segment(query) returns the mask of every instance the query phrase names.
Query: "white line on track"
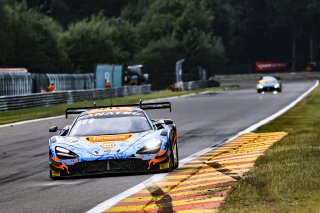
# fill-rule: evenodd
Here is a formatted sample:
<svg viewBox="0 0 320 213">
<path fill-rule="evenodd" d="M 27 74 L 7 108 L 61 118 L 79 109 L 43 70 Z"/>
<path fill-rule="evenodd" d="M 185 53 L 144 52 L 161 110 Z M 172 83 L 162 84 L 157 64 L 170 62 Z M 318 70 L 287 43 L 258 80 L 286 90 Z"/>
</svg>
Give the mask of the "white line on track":
<svg viewBox="0 0 320 213">
<path fill-rule="evenodd" d="M 31 123 L 42 121 L 54 119 L 58 118 L 62 118 L 66 116 L 62 115 L 61 115 L 59 116 L 50 117 L 46 118 L 36 119 L 24 121 L 12 123 L 10 124 L 0 125 L 0 128 L 13 126 L 18 125 L 26 124 Z"/>
<path fill-rule="evenodd" d="M 45 181 L 39 182 L 32 184 L 29 185 L 32 186 L 53 186 L 70 185 L 77 185 L 85 182 L 87 182 L 83 180 L 69 181 L 59 181 L 55 180 L 57 181 Z"/>
<path fill-rule="evenodd" d="M 319 85 L 318 79 L 315 84 L 307 91 L 301 95 L 295 100 L 285 107 L 274 114 L 245 129 L 239 132 L 233 136 L 226 140 L 220 142 L 213 147 L 207 148 L 200 151 L 185 158 L 178 163 L 181 165 L 183 165 L 200 156 L 206 153 L 215 149 L 220 146 L 233 140 L 243 134 L 251 132 L 255 130 L 259 127 L 271 121 L 286 112 L 293 107 L 298 103 L 310 93 Z M 86 213 L 99 213 L 105 210 L 110 208 L 122 200 L 139 191 L 143 189 L 147 186 L 151 184 L 160 180 L 168 174 L 166 173 L 162 174 L 157 174 L 137 185 L 123 192 L 118 195 L 107 200 L 99 204 L 95 207 L 87 211 Z"/>
</svg>

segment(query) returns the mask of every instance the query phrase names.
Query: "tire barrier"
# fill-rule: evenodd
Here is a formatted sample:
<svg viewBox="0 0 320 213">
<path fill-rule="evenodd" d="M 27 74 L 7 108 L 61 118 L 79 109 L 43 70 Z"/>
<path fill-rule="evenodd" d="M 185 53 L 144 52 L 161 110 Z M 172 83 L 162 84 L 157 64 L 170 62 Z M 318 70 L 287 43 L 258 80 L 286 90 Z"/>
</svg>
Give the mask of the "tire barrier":
<svg viewBox="0 0 320 213">
<path fill-rule="evenodd" d="M 93 73 L 77 74 L 46 74 L 30 73 L 26 72 L 22 73 L 16 72 L 0 72 L 0 96 L 23 95 L 40 92 L 42 90 L 47 90 L 50 83 L 54 83 L 56 91 L 78 90 L 93 89 L 95 88 L 95 81 Z"/>
<path fill-rule="evenodd" d="M 6 72 L 2 73 L 0 73 L 0 96 L 18 95 L 27 94 L 31 94 L 32 92 L 32 78 L 30 73 L 7 72 Z"/>
<path fill-rule="evenodd" d="M 95 83 L 94 74 L 92 73 L 89 73 L 85 74 L 46 74 L 50 83 L 54 83 L 56 91 L 76 90 L 89 89 L 94 89 L 95 87 Z"/>
<path fill-rule="evenodd" d="M 12 110 L 29 108 L 33 107 L 48 106 L 56 104 L 65 103 L 72 103 L 82 101 L 94 100 L 105 99 L 113 97 L 122 97 L 131 95 L 142 94 L 147 94 L 151 92 L 151 86 L 149 83 L 148 85 L 132 86 L 128 86 L 112 89 L 99 89 L 79 90 L 75 90 L 65 91 L 50 93 L 37 93 L 25 95 L 7 96 L 0 97 L 0 111 L 5 111 Z"/>
</svg>

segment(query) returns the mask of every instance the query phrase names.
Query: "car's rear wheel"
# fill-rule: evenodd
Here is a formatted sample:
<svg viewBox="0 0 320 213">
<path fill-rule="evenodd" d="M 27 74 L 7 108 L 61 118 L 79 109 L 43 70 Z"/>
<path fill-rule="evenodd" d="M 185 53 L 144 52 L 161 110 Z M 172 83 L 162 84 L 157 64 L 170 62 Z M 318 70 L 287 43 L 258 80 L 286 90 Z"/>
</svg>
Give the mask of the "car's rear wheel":
<svg viewBox="0 0 320 213">
<path fill-rule="evenodd" d="M 258 88 L 257 93 L 261 93 L 263 91 L 259 89 Z"/>
</svg>

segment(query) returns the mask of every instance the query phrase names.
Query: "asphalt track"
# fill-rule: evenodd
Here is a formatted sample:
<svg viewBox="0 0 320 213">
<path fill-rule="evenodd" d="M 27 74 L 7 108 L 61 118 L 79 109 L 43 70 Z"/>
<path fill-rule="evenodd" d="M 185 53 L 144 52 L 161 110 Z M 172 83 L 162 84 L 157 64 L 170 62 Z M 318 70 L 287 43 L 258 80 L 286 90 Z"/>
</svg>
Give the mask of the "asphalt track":
<svg viewBox="0 0 320 213">
<path fill-rule="evenodd" d="M 49 178 L 48 161 L 48 139 L 52 134 L 48 132 L 48 128 L 53 125 L 63 126 L 71 122 L 72 118 L 68 120 L 61 118 L 54 119 L 0 128 L 0 212 L 85 212 L 100 203 L 115 196 L 147 179 L 153 175 L 128 175 L 91 177 L 53 181 Z M 182 98 L 172 99 L 173 109 L 171 115 L 165 110 L 153 111 L 148 113 L 154 118 L 169 117 L 173 119 L 177 125 L 179 133 L 178 144 L 180 160 L 196 152 L 209 147 L 232 136 L 242 130 L 252 125 L 278 111 L 293 101 L 313 85 L 315 81 L 305 81 L 303 82 L 292 82 L 283 84 L 283 92 L 275 95 L 270 93 L 260 95 L 256 93 L 255 89 L 248 89 L 229 91 L 224 91 Z"/>
</svg>

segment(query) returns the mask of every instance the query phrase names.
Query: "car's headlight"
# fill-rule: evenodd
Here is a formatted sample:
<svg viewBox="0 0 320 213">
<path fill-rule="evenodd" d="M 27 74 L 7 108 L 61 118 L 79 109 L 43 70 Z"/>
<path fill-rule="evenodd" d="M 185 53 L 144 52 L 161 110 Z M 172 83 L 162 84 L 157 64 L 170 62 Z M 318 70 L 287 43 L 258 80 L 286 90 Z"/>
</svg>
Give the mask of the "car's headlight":
<svg viewBox="0 0 320 213">
<path fill-rule="evenodd" d="M 154 154 L 160 151 L 161 146 L 162 144 L 161 140 L 151 140 L 147 141 L 146 145 L 137 152 L 137 154 Z"/>
<path fill-rule="evenodd" d="M 278 83 L 274 85 L 274 88 L 279 88 L 280 86 Z"/>
<path fill-rule="evenodd" d="M 259 84 L 257 84 L 257 88 L 260 89 L 264 88 L 263 87 L 263 85 Z"/>
<path fill-rule="evenodd" d="M 79 157 L 78 155 L 71 151 L 65 148 L 57 146 L 55 149 L 56 154 L 59 159 L 74 159 Z"/>
</svg>

